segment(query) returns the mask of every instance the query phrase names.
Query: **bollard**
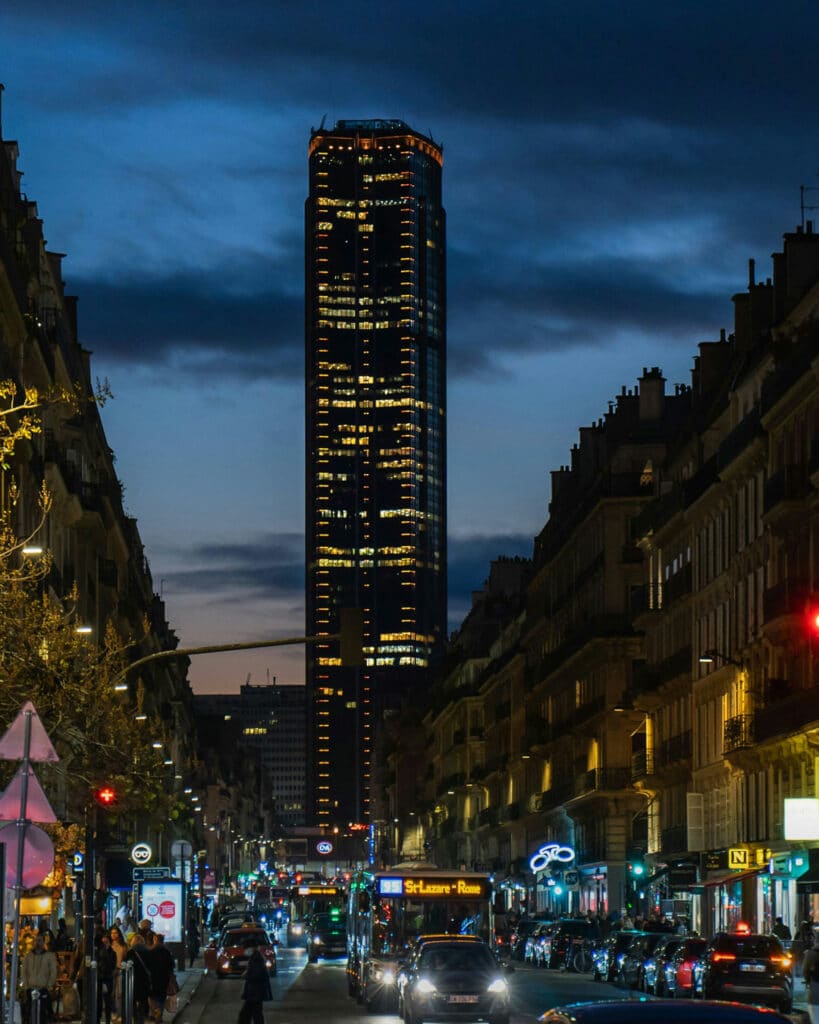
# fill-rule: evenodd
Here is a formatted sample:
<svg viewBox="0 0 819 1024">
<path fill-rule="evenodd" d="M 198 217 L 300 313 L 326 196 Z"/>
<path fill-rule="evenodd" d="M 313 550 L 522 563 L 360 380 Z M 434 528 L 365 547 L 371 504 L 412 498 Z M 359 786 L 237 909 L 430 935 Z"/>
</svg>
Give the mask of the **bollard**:
<svg viewBox="0 0 819 1024">
<path fill-rule="evenodd" d="M 30 1024 L 41 1024 L 41 992 L 37 989 L 32 989 L 31 994 Z"/>
<path fill-rule="evenodd" d="M 88 1024 L 96 1024 L 98 1017 L 97 961 L 92 959 L 88 965 L 87 973 L 86 996 L 86 1012 L 85 1019 Z"/>
<path fill-rule="evenodd" d="M 126 960 L 122 964 L 122 1003 L 120 1010 L 122 1020 L 122 1024 L 133 1024 L 134 1014 L 133 963 Z"/>
</svg>

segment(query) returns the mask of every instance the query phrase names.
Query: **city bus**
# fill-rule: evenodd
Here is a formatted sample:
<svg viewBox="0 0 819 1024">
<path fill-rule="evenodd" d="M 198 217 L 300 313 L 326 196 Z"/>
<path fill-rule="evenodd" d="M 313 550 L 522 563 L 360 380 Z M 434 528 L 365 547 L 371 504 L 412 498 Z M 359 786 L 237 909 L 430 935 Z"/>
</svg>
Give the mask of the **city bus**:
<svg viewBox="0 0 819 1024">
<path fill-rule="evenodd" d="M 349 887 L 347 910 L 347 974 L 349 994 L 366 1005 L 368 1010 L 379 1009 L 393 1012 L 397 1010 L 396 979 L 400 961 L 405 959 L 411 946 L 420 936 L 434 934 L 468 935 L 480 938 L 491 948 L 494 931 L 493 892 L 491 878 L 488 874 L 439 869 L 433 865 L 412 863 L 397 866 L 388 870 L 363 870 L 352 876 Z"/>
<path fill-rule="evenodd" d="M 304 944 L 306 939 L 304 928 L 306 919 L 314 914 L 336 910 L 344 910 L 346 902 L 346 888 L 339 884 L 325 884 L 318 882 L 303 882 L 302 884 L 292 887 L 290 891 L 289 919 L 287 925 L 287 946 L 299 946 Z"/>
</svg>

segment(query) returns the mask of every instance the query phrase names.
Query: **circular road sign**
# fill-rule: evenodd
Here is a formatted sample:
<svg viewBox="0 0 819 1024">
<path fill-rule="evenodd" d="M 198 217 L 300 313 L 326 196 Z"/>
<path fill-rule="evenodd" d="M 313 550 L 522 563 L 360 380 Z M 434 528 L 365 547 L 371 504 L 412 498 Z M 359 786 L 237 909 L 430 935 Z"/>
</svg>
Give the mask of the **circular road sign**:
<svg viewBox="0 0 819 1024">
<path fill-rule="evenodd" d="M 152 854 L 152 850 L 149 844 L 145 842 L 141 842 L 133 845 L 131 852 L 131 859 L 134 864 L 139 865 L 145 865 L 151 860 Z"/>
<path fill-rule="evenodd" d="M 319 854 L 324 855 L 328 855 L 332 853 L 333 849 L 333 844 L 327 840 L 321 840 L 316 845 L 316 849 Z"/>
</svg>

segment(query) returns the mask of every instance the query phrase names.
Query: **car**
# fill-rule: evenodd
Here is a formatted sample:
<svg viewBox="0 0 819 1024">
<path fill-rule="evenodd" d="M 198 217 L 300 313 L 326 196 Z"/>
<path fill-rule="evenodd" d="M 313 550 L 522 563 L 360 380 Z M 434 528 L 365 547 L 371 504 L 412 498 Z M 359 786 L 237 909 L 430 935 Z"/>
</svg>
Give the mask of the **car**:
<svg viewBox="0 0 819 1024">
<path fill-rule="evenodd" d="M 561 919 L 548 937 L 544 945 L 543 956 L 547 967 L 554 969 L 562 967 L 569 969 L 575 968 L 574 960 L 575 955 L 600 939 L 599 925 L 580 917 L 579 919 Z M 589 952 L 589 967 L 591 965 Z"/>
<path fill-rule="evenodd" d="M 777 1008 L 783 1013 L 791 1012 L 793 999 L 792 960 L 779 939 L 770 935 L 719 932 L 708 943 L 702 956 L 701 987 L 702 995 L 707 999 L 722 999 L 763 1004 Z"/>
<path fill-rule="evenodd" d="M 656 994 L 678 998 L 692 998 L 695 992 L 694 977 L 694 970 L 697 960 L 703 955 L 708 941 L 702 937 L 683 937 L 680 944 L 664 966 L 662 981 L 662 991 Z M 659 977 L 656 984 L 660 983 Z"/>
<path fill-rule="evenodd" d="M 310 918 L 306 928 L 306 940 L 307 958 L 309 963 L 316 963 L 319 958 L 326 959 L 346 955 L 347 949 L 346 922 L 346 914 L 340 911 L 331 911 L 324 913 L 316 913 Z"/>
<path fill-rule="evenodd" d="M 616 981 L 628 988 L 645 991 L 645 973 L 647 961 L 653 958 L 654 951 L 669 939 L 668 934 L 663 932 L 647 932 L 634 938 L 625 951 L 620 962 L 619 972 Z"/>
<path fill-rule="evenodd" d="M 419 957 L 422 950 L 432 943 L 444 942 L 452 945 L 453 943 L 464 944 L 476 943 L 486 945 L 483 940 L 476 936 L 460 935 L 454 935 L 450 933 L 431 933 L 418 937 L 414 942 L 407 957 L 400 962 L 395 981 L 398 1004 L 398 1015 L 403 1018 L 403 991 L 413 966 Z"/>
<path fill-rule="evenodd" d="M 684 1004 L 672 1000 L 639 998 L 576 1003 L 552 1008 L 538 1018 L 539 1024 L 787 1024 L 792 1024 L 791 1019 L 769 1009 L 739 1004 L 707 1001 Z"/>
<path fill-rule="evenodd" d="M 541 952 L 543 942 L 548 934 L 554 930 L 554 925 L 551 923 L 542 923 L 532 930 L 526 938 L 524 945 L 524 962 L 532 963 L 538 965 L 542 959 Z"/>
<path fill-rule="evenodd" d="M 262 955 L 269 973 L 274 976 L 277 972 L 276 943 L 265 930 L 257 926 L 251 924 L 226 931 L 216 952 L 214 969 L 217 977 L 240 976 L 244 973 L 252 949 L 248 946 L 251 940 L 256 943 L 259 951 Z"/>
<path fill-rule="evenodd" d="M 408 1024 L 418 1024 L 422 1021 L 439 1022 L 462 1022 L 480 1020 L 495 1024 L 509 1024 L 510 1008 L 510 995 L 507 977 L 514 969 L 511 965 L 501 966 L 484 942 L 466 943 L 455 940 L 426 943 L 418 952 L 408 970 L 402 996 L 403 1019 Z"/>
<path fill-rule="evenodd" d="M 669 961 L 683 940 L 683 937 L 677 934 L 664 934 L 662 940 L 644 960 L 641 984 L 637 985 L 642 992 L 660 995 L 662 990 L 662 979 L 664 975 L 665 964 Z"/>
<path fill-rule="evenodd" d="M 596 982 L 602 980 L 613 983 L 618 974 L 622 957 L 633 940 L 644 933 L 642 931 L 629 929 L 613 930 L 592 954 L 592 967 L 593 977 Z"/>
<path fill-rule="evenodd" d="M 527 918 L 518 922 L 512 934 L 510 959 L 524 961 L 526 941 L 530 934 L 542 926 L 545 922 L 542 920 L 531 918 Z"/>
</svg>

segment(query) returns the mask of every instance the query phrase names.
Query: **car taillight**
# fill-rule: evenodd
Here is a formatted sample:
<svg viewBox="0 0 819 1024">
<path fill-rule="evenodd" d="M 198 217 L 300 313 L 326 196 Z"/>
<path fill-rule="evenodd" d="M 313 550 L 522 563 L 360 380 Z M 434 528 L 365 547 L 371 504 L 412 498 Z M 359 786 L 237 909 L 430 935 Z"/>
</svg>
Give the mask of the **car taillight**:
<svg viewBox="0 0 819 1024">
<path fill-rule="evenodd" d="M 715 952 L 712 957 L 713 962 L 728 961 L 736 961 L 736 955 L 729 953 Z"/>
<path fill-rule="evenodd" d="M 773 963 L 788 969 L 792 963 L 792 958 L 786 954 L 784 955 L 771 955 L 769 959 Z"/>
</svg>

